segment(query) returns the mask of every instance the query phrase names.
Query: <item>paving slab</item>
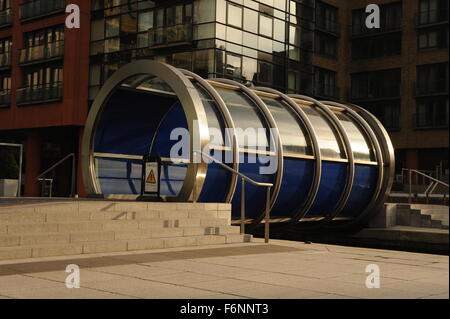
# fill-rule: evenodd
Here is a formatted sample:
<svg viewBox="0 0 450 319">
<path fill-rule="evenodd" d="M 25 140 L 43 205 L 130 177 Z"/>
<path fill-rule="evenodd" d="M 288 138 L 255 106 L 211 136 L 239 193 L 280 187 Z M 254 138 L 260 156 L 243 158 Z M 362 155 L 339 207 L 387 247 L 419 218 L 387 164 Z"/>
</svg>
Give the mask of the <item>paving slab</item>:
<svg viewBox="0 0 450 319">
<path fill-rule="evenodd" d="M 116 252 L 96 254 L 9 260 L 0 262 L 0 298 L 81 298 L 93 298 L 210 299 L 256 298 L 309 299 L 338 299 L 342 298 L 391 299 L 415 298 L 448 299 L 449 292 L 448 277 L 449 256 L 318 244 L 305 244 L 300 242 L 273 240 L 268 245 L 256 238 L 254 243 L 247 243 L 201 247 L 161 249 L 136 252 Z M 65 287 L 66 267 L 69 263 L 80 266 L 80 289 L 69 289 Z M 366 267 L 370 264 L 377 264 L 380 270 L 380 288 L 366 288 L 367 275 Z"/>
</svg>

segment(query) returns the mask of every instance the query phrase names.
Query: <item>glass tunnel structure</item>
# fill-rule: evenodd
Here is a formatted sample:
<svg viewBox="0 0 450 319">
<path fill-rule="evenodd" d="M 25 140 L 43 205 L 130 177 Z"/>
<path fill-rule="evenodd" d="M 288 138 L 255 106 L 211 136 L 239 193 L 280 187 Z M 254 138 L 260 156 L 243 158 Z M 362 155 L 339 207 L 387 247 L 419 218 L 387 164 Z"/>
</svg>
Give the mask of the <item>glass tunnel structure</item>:
<svg viewBox="0 0 450 319">
<path fill-rule="evenodd" d="M 269 88 L 249 87 L 228 79 L 204 79 L 194 73 L 152 60 L 138 60 L 125 65 L 111 76 L 100 91 L 91 107 L 84 133 L 82 158 L 84 183 L 88 194 L 108 198 L 136 199 L 141 189 L 142 160 L 145 155 L 161 157 L 161 196 L 167 201 L 186 201 L 231 203 L 233 219 L 240 219 L 241 191 L 242 184 L 238 175 L 226 169 L 214 161 L 201 160 L 195 164 L 193 160 L 199 156 L 194 150 L 202 150 L 236 171 L 258 182 L 273 183 L 269 198 L 271 222 L 317 224 L 335 227 L 367 220 L 381 208 L 392 185 L 394 170 L 394 151 L 387 133 L 375 116 L 355 105 L 323 101 L 300 95 L 287 95 Z M 247 223 L 254 224 L 262 223 L 266 202 L 266 189 L 245 182 L 245 207 Z M 178 132 L 185 132 L 189 135 L 187 151 L 175 160 L 171 152 L 183 136 Z M 262 130 L 257 143 L 245 133 L 252 129 Z M 276 165 L 275 169 L 269 170 L 268 165 Z"/>
</svg>

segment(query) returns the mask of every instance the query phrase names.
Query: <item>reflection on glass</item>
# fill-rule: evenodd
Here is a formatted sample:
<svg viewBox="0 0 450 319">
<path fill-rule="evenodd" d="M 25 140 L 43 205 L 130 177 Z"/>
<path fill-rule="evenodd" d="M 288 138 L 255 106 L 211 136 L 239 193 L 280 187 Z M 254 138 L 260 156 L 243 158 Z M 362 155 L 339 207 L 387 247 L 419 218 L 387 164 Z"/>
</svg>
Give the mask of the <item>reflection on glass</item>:
<svg viewBox="0 0 450 319">
<path fill-rule="evenodd" d="M 273 18 L 263 15 L 260 14 L 260 28 L 259 33 L 262 35 L 272 38 L 273 36 Z"/>
<path fill-rule="evenodd" d="M 228 7 L 228 20 L 227 18 L 228 25 L 231 25 L 240 28 L 242 28 L 242 8 L 229 3 L 227 7 Z"/>
<path fill-rule="evenodd" d="M 334 112 L 340 121 L 344 128 L 347 134 L 350 141 L 354 157 L 355 160 L 368 161 L 375 161 L 375 157 L 371 145 L 368 138 L 361 128 L 357 125 L 355 121 L 346 115 L 340 112 Z"/>
<path fill-rule="evenodd" d="M 287 153 L 306 155 L 313 155 L 310 139 L 305 137 L 308 135 L 298 117 L 291 109 L 282 102 L 272 98 L 262 98 L 264 103 L 266 104 L 275 120 L 279 130 L 283 146 L 283 151 Z"/>
<path fill-rule="evenodd" d="M 305 111 L 315 131 L 318 141 L 320 150 L 323 157 L 338 159 L 342 159 L 346 158 L 345 153 L 340 141 L 340 137 L 324 114 L 315 107 L 299 104 L 301 108 Z"/>
<path fill-rule="evenodd" d="M 265 120 L 261 112 L 251 99 L 247 97 L 244 93 L 239 90 L 226 89 L 219 87 L 215 87 L 215 88 L 226 104 L 235 124 L 239 148 L 257 149 L 262 150 L 262 149 L 269 150 L 267 126 L 265 124 Z M 266 135 L 256 138 L 255 134 L 258 134 L 258 130 L 263 129 L 264 127 Z"/>
<path fill-rule="evenodd" d="M 207 118 L 208 123 L 208 127 L 210 130 L 210 145 L 220 146 L 224 146 L 225 144 L 224 138 L 225 126 L 220 119 L 222 118 L 216 103 L 213 99 L 198 83 L 194 83 L 194 87 L 195 86 L 202 100 L 205 110 Z M 220 132 L 220 137 L 216 134 Z M 230 139 L 226 140 L 230 142 Z"/>
</svg>

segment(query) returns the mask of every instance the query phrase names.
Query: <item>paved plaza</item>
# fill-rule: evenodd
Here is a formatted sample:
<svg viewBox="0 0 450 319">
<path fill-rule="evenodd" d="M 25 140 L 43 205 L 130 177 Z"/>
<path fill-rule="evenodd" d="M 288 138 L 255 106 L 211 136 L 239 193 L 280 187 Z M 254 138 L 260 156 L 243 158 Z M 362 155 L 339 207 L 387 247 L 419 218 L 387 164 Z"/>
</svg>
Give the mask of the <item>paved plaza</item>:
<svg viewBox="0 0 450 319">
<path fill-rule="evenodd" d="M 0 298 L 155 298 L 174 299 L 270 298 L 317 299 L 354 298 L 380 298 L 384 299 L 401 298 L 449 298 L 449 256 L 339 246 L 278 240 L 272 240 L 268 246 L 256 238 L 253 243 L 159 250 L 59 257 L 38 258 L 23 260 L 0 261 Z M 66 287 L 66 268 L 70 263 L 80 267 L 80 288 L 70 289 Z M 371 264 L 378 265 L 380 272 L 380 288 L 366 288 L 366 280 L 370 273 L 366 272 L 366 267 Z"/>
</svg>

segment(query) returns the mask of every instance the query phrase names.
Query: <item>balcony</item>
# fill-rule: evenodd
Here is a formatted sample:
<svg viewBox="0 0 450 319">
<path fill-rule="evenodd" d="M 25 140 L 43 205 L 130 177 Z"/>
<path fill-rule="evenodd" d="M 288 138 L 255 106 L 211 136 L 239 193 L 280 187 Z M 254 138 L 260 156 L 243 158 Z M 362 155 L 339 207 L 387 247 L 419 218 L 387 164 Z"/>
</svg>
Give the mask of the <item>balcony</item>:
<svg viewBox="0 0 450 319">
<path fill-rule="evenodd" d="M 22 105 L 35 104 L 53 102 L 61 101 L 63 94 L 63 82 L 54 82 L 56 83 L 51 83 L 40 85 L 21 88 L 17 90 L 17 100 L 16 105 Z"/>
<path fill-rule="evenodd" d="M 0 108 L 5 108 L 10 106 L 10 90 L 8 89 L 6 90 L 0 90 Z"/>
<path fill-rule="evenodd" d="M 316 22 L 316 30 L 333 35 L 334 36 L 339 37 L 340 35 L 340 25 L 334 21 L 319 19 Z"/>
<path fill-rule="evenodd" d="M 2 69 L 6 69 L 10 67 L 11 65 L 11 54 L 10 52 L 0 53 L 0 70 Z"/>
<path fill-rule="evenodd" d="M 26 48 L 19 51 L 20 63 L 21 65 L 38 63 L 46 61 L 59 59 L 63 58 L 64 52 L 64 41 L 56 41 L 58 42 L 53 42 L 41 45 Z"/>
<path fill-rule="evenodd" d="M 33 19 L 47 15 L 56 14 L 56 13 L 65 12 L 66 2 L 65 0 L 30 0 L 20 5 L 20 17 L 21 21 L 24 21 Z"/>
<path fill-rule="evenodd" d="M 193 28 L 192 24 L 182 24 L 180 25 L 170 26 L 152 29 L 149 30 L 148 43 L 148 47 L 153 49 L 183 45 L 188 45 L 192 44 L 193 38 Z"/>
<path fill-rule="evenodd" d="M 6 27 L 11 25 L 12 23 L 12 10 L 13 9 L 10 8 L 0 11 L 0 28 Z"/>
<path fill-rule="evenodd" d="M 443 10 L 432 10 L 420 12 L 416 15 L 416 19 L 417 27 L 422 27 L 440 24 L 444 23 L 448 23 L 448 18 L 449 18 L 447 9 Z"/>
</svg>

